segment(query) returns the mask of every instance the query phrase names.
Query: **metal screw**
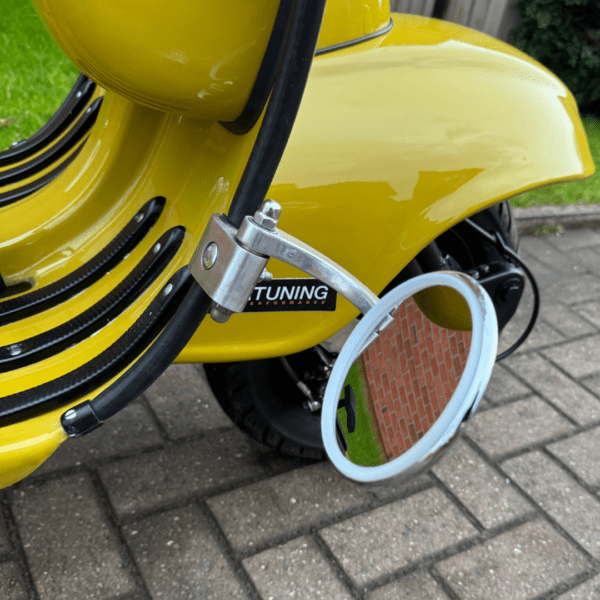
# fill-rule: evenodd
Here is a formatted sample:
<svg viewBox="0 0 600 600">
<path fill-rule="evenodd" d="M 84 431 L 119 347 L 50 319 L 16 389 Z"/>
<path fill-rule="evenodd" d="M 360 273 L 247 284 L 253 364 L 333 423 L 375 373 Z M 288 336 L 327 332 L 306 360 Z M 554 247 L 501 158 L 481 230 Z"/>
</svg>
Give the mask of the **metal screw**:
<svg viewBox="0 0 600 600">
<path fill-rule="evenodd" d="M 281 207 L 275 200 L 265 200 L 260 207 L 255 213 L 253 217 L 254 221 L 259 225 L 269 230 L 275 230 L 281 213 Z"/>
<path fill-rule="evenodd" d="M 22 352 L 22 348 L 20 344 L 16 344 L 9 346 L 8 350 L 11 357 L 12 356 L 17 356 L 21 354 Z"/>
<path fill-rule="evenodd" d="M 72 420 L 76 417 L 77 413 L 75 410 L 76 409 L 71 409 L 65 413 L 64 418 L 66 420 Z"/>
<path fill-rule="evenodd" d="M 156 243 L 152 249 L 153 253 L 155 254 L 159 252 L 161 248 L 161 244 L 160 243 Z"/>
<path fill-rule="evenodd" d="M 144 214 L 142 211 L 135 216 L 135 221 L 136 223 L 140 223 L 143 219 L 144 218 Z"/>
<path fill-rule="evenodd" d="M 305 409 L 313 413 L 321 409 L 322 405 L 320 401 L 316 400 L 306 400 L 308 401 L 304 401 L 303 406 Z"/>
<path fill-rule="evenodd" d="M 212 242 L 205 247 L 202 256 L 202 265 L 205 270 L 209 270 L 213 267 L 217 260 L 218 256 L 218 245 L 214 242 Z"/>
<path fill-rule="evenodd" d="M 165 296 L 170 294 L 173 288 L 173 285 L 170 283 L 164 288 L 163 293 Z"/>
</svg>

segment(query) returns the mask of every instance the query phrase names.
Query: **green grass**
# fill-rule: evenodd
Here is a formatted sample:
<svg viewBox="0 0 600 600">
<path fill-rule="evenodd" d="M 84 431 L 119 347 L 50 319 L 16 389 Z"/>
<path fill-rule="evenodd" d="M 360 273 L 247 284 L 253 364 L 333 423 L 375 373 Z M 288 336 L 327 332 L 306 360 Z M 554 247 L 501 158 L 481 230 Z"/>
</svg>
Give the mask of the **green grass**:
<svg viewBox="0 0 600 600">
<path fill-rule="evenodd" d="M 357 415 L 355 432 L 349 434 L 347 428 L 347 415 L 345 409 L 338 410 L 338 416 L 348 443 L 348 457 L 353 463 L 363 466 L 376 466 L 387 462 L 384 453 L 377 440 L 378 436 L 373 432 L 376 425 L 372 423 L 371 416 L 366 406 L 365 394 L 368 394 L 368 389 L 362 379 L 358 360 L 352 366 L 345 381 L 344 385 L 351 384 L 355 394 Z"/>
<path fill-rule="evenodd" d="M 600 120 L 595 117 L 589 116 L 582 119 L 585 128 L 592 155 L 596 168 L 596 173 L 586 180 L 568 183 L 556 184 L 543 188 L 534 190 L 510 199 L 511 205 L 521 207 L 545 206 L 550 205 L 571 205 L 600 203 Z"/>
<path fill-rule="evenodd" d="M 0 151 L 6 149 L 11 143 L 30 136 L 47 122 L 61 104 L 73 85 L 78 75 L 78 70 L 63 53 L 45 29 L 29 0 L 8 0 L 2 3 L 2 13 L 0 17 Z"/>
</svg>

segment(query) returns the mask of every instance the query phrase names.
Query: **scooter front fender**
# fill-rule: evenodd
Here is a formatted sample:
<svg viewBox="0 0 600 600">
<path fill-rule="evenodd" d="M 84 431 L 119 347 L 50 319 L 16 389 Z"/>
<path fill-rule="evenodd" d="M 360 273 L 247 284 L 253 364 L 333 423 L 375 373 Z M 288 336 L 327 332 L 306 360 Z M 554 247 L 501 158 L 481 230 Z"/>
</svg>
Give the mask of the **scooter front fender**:
<svg viewBox="0 0 600 600">
<path fill-rule="evenodd" d="M 556 182 L 586 178 L 595 170 L 576 104 L 566 85 L 544 67 L 515 48 L 489 36 L 451 23 L 417 16 L 393 14 L 394 25 L 389 34 L 315 58 L 298 118 L 269 194 L 284 206 L 280 226 L 344 266 L 373 290 L 379 293 L 420 250 L 459 221 L 504 199 L 533 188 Z M 235 314 L 225 326 L 205 321 L 178 360 L 211 362 L 261 358 L 297 352 L 322 341 L 353 319 L 358 312 L 341 297 L 336 312 Z M 272 260 L 268 267 L 276 277 L 302 277 L 301 272 Z"/>
</svg>

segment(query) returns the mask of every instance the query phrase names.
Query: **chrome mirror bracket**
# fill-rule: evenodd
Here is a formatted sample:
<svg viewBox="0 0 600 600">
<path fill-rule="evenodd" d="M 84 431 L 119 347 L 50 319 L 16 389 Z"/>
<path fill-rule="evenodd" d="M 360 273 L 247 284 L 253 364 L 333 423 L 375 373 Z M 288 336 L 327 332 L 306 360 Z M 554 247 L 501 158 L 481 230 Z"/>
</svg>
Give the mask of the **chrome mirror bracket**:
<svg viewBox="0 0 600 600">
<path fill-rule="evenodd" d="M 327 257 L 296 238 L 278 229 L 277 225 L 281 211 L 280 205 L 272 200 L 266 200 L 252 217 L 246 216 L 238 231 L 229 224 L 223 215 L 213 214 L 189 265 L 190 272 L 213 301 L 211 316 L 216 322 L 226 322 L 231 314 L 242 312 L 257 283 L 268 276 L 264 269 L 270 257 L 275 258 L 297 268 L 329 285 L 365 314 L 379 301 L 378 296 L 342 267 Z"/>
</svg>

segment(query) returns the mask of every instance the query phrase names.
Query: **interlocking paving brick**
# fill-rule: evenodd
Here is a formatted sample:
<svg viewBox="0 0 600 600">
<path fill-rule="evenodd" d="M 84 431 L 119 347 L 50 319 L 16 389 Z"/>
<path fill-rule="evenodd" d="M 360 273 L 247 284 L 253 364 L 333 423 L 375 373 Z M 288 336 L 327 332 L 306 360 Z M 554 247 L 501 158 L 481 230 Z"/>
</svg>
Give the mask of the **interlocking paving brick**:
<svg viewBox="0 0 600 600">
<path fill-rule="evenodd" d="M 471 512 L 485 528 L 495 527 L 512 520 L 532 510 L 530 504 L 507 482 L 506 478 L 481 459 L 468 445 L 461 441 L 457 443 L 441 461 L 432 470 Z"/>
<path fill-rule="evenodd" d="M 557 407 L 577 422 L 583 425 L 600 420 L 600 401 L 595 397 L 571 380 L 558 369 L 542 357 L 534 356 L 519 357 L 506 359 L 508 366 L 521 377 L 539 393 L 543 395 Z"/>
<path fill-rule="evenodd" d="M 178 439 L 212 429 L 233 426 L 231 420 L 225 415 L 213 393 L 203 372 L 189 364 L 173 364 L 165 372 L 144 394 L 171 439 Z"/>
<path fill-rule="evenodd" d="M 600 293 L 600 279 L 590 274 L 586 274 L 568 278 L 562 278 L 554 281 L 545 286 L 544 294 L 556 301 L 567 304 L 572 304 L 597 299 Z"/>
<path fill-rule="evenodd" d="M 435 580 L 428 573 L 415 573 L 399 581 L 381 587 L 372 592 L 369 596 L 369 600 L 441 600 L 448 600 L 448 596 L 443 592 Z"/>
<path fill-rule="evenodd" d="M 517 355 L 551 345 L 565 341 L 565 337 L 556 331 L 543 321 L 538 319 L 535 324 L 534 328 L 524 343 L 520 346 L 516 352 Z M 499 342 L 499 352 L 508 349 L 521 335 L 527 326 L 529 319 L 529 313 L 521 318 L 511 320 L 505 327 Z"/>
<path fill-rule="evenodd" d="M 475 528 L 439 489 L 434 488 L 361 514 L 326 528 L 319 532 L 345 571 L 359 587 L 392 573 L 429 555 L 434 554 L 463 540 L 476 536 L 478 532 Z"/>
<path fill-rule="evenodd" d="M 561 251 L 571 253 L 571 251 L 580 248 L 585 248 L 600 245 L 600 233 L 595 229 L 578 229 L 576 230 L 566 230 L 557 235 L 549 236 L 545 236 L 545 241 Z"/>
<path fill-rule="evenodd" d="M 600 375 L 597 375 L 581 380 L 582 385 L 583 385 L 594 393 L 596 397 L 600 398 Z"/>
<path fill-rule="evenodd" d="M 11 546 L 6 529 L 6 528 L 2 517 L 0 513 L 0 555 L 8 552 L 11 550 Z"/>
<path fill-rule="evenodd" d="M 39 484 L 24 485 L 14 492 L 13 509 L 23 544 L 40 600 L 71 600 L 78 597 L 88 600 L 104 599 L 128 592 L 134 585 L 121 557 L 118 540 L 111 529 L 91 482 L 87 476 L 78 475 L 56 479 Z"/>
<path fill-rule="evenodd" d="M 498 455 L 507 453 L 550 438 L 560 433 L 570 432 L 575 428 L 566 420 L 538 397 L 532 397 L 527 399 L 521 400 L 477 414 L 471 419 L 467 432 L 468 436 L 473 440 L 487 453 L 491 455 Z"/>
<path fill-rule="evenodd" d="M 16 563 L 12 562 L 7 562 L 9 563 L 0 564 L 0 597 L 3 600 L 27 600 L 28 596 Z"/>
<path fill-rule="evenodd" d="M 485 398 L 493 404 L 501 404 L 506 401 L 511 399 L 530 394 L 531 390 L 516 378 L 502 365 L 497 363 L 494 367 L 491 378 L 485 393 Z"/>
<path fill-rule="evenodd" d="M 582 316 L 593 324 L 597 327 L 600 327 L 600 302 L 596 301 L 588 302 L 577 305 L 574 309 L 578 314 Z M 600 255 L 598 258 L 600 259 Z"/>
<path fill-rule="evenodd" d="M 207 503 L 231 544 L 239 550 L 248 548 L 272 538 L 318 522 L 324 518 L 335 515 L 364 504 L 368 498 L 367 493 L 358 486 L 341 477 L 329 463 L 323 462 L 300 469 L 211 498 Z"/>
<path fill-rule="evenodd" d="M 577 273 L 576 265 L 571 256 L 557 250 L 553 245 L 548 243 L 544 237 L 529 237 L 523 248 L 527 254 L 531 255 L 536 259 L 554 271 L 567 275 L 572 275 Z"/>
<path fill-rule="evenodd" d="M 219 547 L 215 534 L 211 530 L 210 525 L 197 506 L 189 506 L 146 518 L 124 527 L 125 536 L 151 594 L 153 600 L 184 600 L 200 598 L 217 600 L 226 599 L 247 599 L 247 596 Z"/>
<path fill-rule="evenodd" d="M 550 458 L 537 450 L 525 455 L 506 461 L 502 466 L 506 473 L 577 541 L 585 549 L 596 558 L 600 558 L 600 503 L 597 498 L 591 495 Z"/>
<path fill-rule="evenodd" d="M 557 457 L 584 481 L 592 486 L 600 485 L 600 427 L 579 434 L 548 446 L 548 450 Z"/>
<path fill-rule="evenodd" d="M 585 270 L 597 276 L 600 275 L 600 255 L 592 249 L 588 248 L 582 248 L 571 252 L 571 255 L 578 265 L 579 265 Z"/>
<path fill-rule="evenodd" d="M 396 483 L 392 483 L 386 484 L 380 487 L 373 487 L 370 491 L 380 500 L 390 500 L 401 495 L 406 496 L 413 492 L 415 492 L 419 489 L 432 484 L 433 480 L 428 473 L 424 473 L 411 479 Z"/>
<path fill-rule="evenodd" d="M 243 563 L 262 597 L 274 600 L 281 600 L 292 597 L 297 600 L 311 600 L 315 598 L 342 600 L 351 600 L 353 597 L 343 585 L 312 539 L 301 537 L 247 559 Z"/>
<path fill-rule="evenodd" d="M 67 439 L 56 451 L 39 469 L 35 471 L 35 476 L 74 466 L 91 463 L 99 459 L 127 454 L 140 450 L 162 444 L 162 439 L 158 430 L 146 408 L 140 401 L 136 400 L 105 423 L 102 427 L 81 438 Z"/>
<path fill-rule="evenodd" d="M 600 597 L 600 576 L 592 579 L 584 583 L 570 591 L 558 597 L 558 600 L 598 600 Z"/>
<path fill-rule="evenodd" d="M 587 566 L 586 560 L 545 521 L 537 520 L 514 529 L 467 551 L 442 561 L 436 565 L 436 569 L 450 586 L 462 600 L 526 600 L 537 596 L 584 571 Z"/>
<path fill-rule="evenodd" d="M 600 335 L 595 335 L 590 337 L 559 345 L 555 347 L 541 351 L 545 356 L 552 360 L 568 373 L 575 378 L 583 377 L 600 372 Z"/>
<path fill-rule="evenodd" d="M 597 330 L 585 320 L 581 318 L 571 310 L 565 306 L 560 304 L 550 304 L 547 302 L 542 302 L 540 309 L 540 316 L 555 329 L 568 338 L 578 337 L 584 335 L 593 333 Z M 575 311 L 580 312 L 579 307 Z M 600 256 L 597 256 L 600 262 Z"/>
<path fill-rule="evenodd" d="M 268 469 L 261 459 L 261 449 L 245 435 L 235 429 L 224 433 L 213 433 L 198 440 L 194 439 L 162 450 L 116 461 L 101 468 L 99 472 L 110 498 L 112 504 L 119 515 L 126 515 L 159 507 L 179 499 L 205 493 L 216 488 L 267 473 Z"/>
</svg>

